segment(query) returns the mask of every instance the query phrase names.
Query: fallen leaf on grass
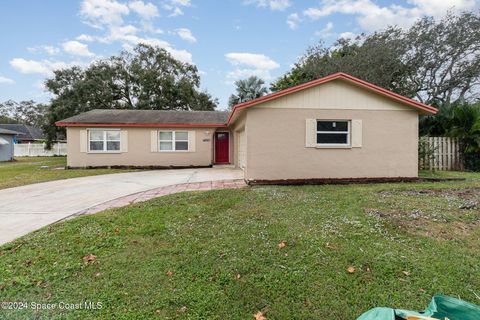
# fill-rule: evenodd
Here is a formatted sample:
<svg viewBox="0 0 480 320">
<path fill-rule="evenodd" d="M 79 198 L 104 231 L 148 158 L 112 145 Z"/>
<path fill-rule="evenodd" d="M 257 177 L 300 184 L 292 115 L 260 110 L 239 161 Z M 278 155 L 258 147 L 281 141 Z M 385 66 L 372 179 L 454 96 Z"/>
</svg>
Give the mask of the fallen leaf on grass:
<svg viewBox="0 0 480 320">
<path fill-rule="evenodd" d="M 286 247 L 286 242 L 282 240 L 278 245 L 278 248 L 281 249 L 285 247 Z"/>
<path fill-rule="evenodd" d="M 335 246 L 328 242 L 327 242 L 325 246 L 326 248 L 331 249 L 335 249 Z"/>
<path fill-rule="evenodd" d="M 95 263 L 97 259 L 97 256 L 92 254 L 87 254 L 89 255 L 84 256 L 82 259 L 85 264 L 88 264 Z"/>
<path fill-rule="evenodd" d="M 94 275 L 97 277 L 98 277 L 102 274 L 99 272 Z"/>
<path fill-rule="evenodd" d="M 288 257 L 288 253 L 285 253 L 284 256 L 287 257 Z"/>
<path fill-rule="evenodd" d="M 173 272 L 169 271 L 168 270 L 166 274 L 168 277 L 172 277 L 173 276 Z"/>
<path fill-rule="evenodd" d="M 352 266 L 351 266 L 347 268 L 347 272 L 351 274 L 356 272 L 356 269 Z"/>
<path fill-rule="evenodd" d="M 178 312 L 183 313 L 184 313 L 189 309 L 185 306 L 181 307 L 179 310 L 178 308 Z"/>
<path fill-rule="evenodd" d="M 52 297 L 52 293 L 49 292 L 45 294 L 44 297 L 44 298 L 48 300 Z"/>
<path fill-rule="evenodd" d="M 266 318 L 261 311 L 258 311 L 254 316 L 255 320 L 266 320 Z"/>
<path fill-rule="evenodd" d="M 411 272 L 407 271 L 403 271 L 403 274 L 406 276 L 410 276 L 411 274 Z"/>
<path fill-rule="evenodd" d="M 237 273 L 235 277 L 237 280 L 241 278 L 241 276 L 238 272 L 238 275 Z"/>
<path fill-rule="evenodd" d="M 119 235 L 120 233 L 120 229 L 118 228 L 116 228 L 115 231 L 114 231 L 116 235 Z"/>
</svg>

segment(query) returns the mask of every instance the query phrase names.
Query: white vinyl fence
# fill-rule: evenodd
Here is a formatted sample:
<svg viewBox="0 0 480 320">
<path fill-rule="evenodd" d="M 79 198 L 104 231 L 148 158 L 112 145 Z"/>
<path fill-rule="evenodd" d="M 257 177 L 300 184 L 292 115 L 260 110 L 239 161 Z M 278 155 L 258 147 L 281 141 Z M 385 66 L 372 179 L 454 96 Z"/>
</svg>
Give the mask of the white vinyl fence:
<svg viewBox="0 0 480 320">
<path fill-rule="evenodd" d="M 52 146 L 51 150 L 45 150 L 45 143 L 29 143 L 27 144 L 14 144 L 14 156 L 16 157 L 31 156 L 29 157 L 42 156 L 65 156 L 67 153 L 67 143 L 57 143 Z"/>
<path fill-rule="evenodd" d="M 422 169 L 446 171 L 463 170 L 463 166 L 461 157 L 460 144 L 458 139 L 446 137 L 421 137 L 421 142 L 427 151 L 425 156 L 419 160 L 421 170 Z"/>
</svg>

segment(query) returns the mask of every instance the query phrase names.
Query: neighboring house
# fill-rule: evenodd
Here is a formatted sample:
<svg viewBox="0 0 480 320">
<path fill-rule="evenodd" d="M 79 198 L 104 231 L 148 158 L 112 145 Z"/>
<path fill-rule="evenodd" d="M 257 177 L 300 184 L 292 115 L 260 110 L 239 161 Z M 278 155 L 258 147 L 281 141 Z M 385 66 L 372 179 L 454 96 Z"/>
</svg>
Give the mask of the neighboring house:
<svg viewBox="0 0 480 320">
<path fill-rule="evenodd" d="M 43 142 L 45 139 L 44 135 L 41 129 L 39 128 L 23 124 L 0 124 L 0 128 L 10 130 L 12 130 L 23 134 L 16 137 L 16 143 L 34 143 Z"/>
<path fill-rule="evenodd" d="M 420 114 L 435 114 L 437 109 L 394 93 L 343 73 L 339 73 L 236 105 L 230 113 L 209 111 L 94 110 L 60 121 L 56 125 L 67 127 L 68 167 L 134 166 L 145 167 L 199 167 L 217 164 L 231 164 L 244 170 L 245 179 L 250 182 L 302 182 L 328 179 L 399 178 L 415 178 L 418 173 L 418 119 Z"/>
<path fill-rule="evenodd" d="M 13 160 L 14 156 L 14 140 L 16 135 L 19 135 L 19 133 L 14 131 L 0 128 L 0 161 L 9 161 Z"/>
</svg>

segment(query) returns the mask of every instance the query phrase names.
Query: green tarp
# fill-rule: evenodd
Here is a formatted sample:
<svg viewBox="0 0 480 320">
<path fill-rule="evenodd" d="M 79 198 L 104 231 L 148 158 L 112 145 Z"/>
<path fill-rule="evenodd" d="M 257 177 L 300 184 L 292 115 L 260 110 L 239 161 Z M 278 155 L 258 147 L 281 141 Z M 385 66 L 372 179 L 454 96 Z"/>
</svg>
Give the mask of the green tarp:
<svg viewBox="0 0 480 320">
<path fill-rule="evenodd" d="M 438 319 L 443 319 L 447 318 L 450 320 L 480 320 L 480 306 L 447 296 L 439 295 L 435 295 L 432 299 L 428 307 L 422 312 L 418 312 L 405 310 L 386 308 L 375 308 L 368 311 L 356 319 L 359 320 L 388 320 L 405 319 L 409 316 L 417 316 L 430 317 Z"/>
</svg>

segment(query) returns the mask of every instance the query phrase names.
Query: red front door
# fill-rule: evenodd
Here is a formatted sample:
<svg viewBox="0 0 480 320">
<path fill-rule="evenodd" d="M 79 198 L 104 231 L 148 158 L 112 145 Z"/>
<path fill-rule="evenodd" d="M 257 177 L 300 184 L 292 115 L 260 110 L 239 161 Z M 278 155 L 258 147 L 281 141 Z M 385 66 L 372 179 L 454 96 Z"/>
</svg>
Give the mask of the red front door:
<svg viewBox="0 0 480 320">
<path fill-rule="evenodd" d="M 215 163 L 229 163 L 229 133 L 227 132 L 215 132 Z"/>
</svg>

